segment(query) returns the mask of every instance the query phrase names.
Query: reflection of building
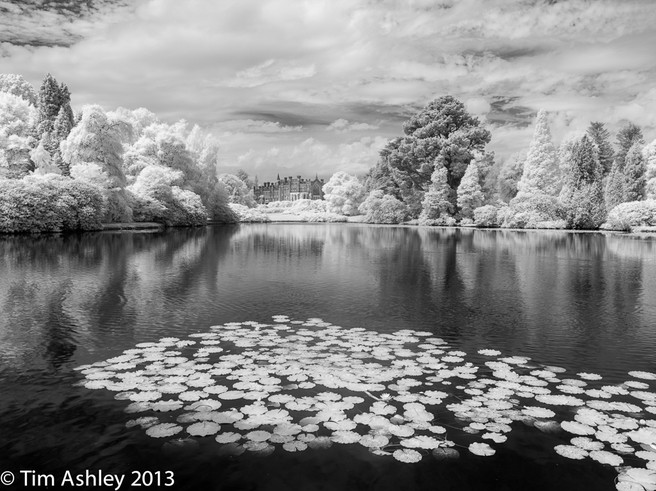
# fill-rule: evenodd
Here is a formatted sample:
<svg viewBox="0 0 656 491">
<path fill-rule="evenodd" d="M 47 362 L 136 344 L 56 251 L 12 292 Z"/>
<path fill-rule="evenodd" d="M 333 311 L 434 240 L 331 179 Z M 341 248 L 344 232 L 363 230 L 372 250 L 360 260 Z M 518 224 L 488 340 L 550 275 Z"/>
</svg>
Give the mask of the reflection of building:
<svg viewBox="0 0 656 491">
<path fill-rule="evenodd" d="M 263 204 L 273 201 L 293 201 L 301 199 L 309 199 L 316 200 L 323 199 L 324 195 L 322 189 L 325 181 L 317 176 L 314 180 L 301 178 L 301 176 L 293 177 L 286 177 L 282 180 L 278 174 L 277 182 L 267 182 L 254 188 L 254 195 L 257 202 Z"/>
</svg>

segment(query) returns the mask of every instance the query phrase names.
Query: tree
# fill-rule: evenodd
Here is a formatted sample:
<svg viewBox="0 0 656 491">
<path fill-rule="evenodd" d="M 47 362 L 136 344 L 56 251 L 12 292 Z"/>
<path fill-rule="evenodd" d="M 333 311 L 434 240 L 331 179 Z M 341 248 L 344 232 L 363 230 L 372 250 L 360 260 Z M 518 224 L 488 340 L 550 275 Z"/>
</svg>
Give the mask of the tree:
<svg viewBox="0 0 656 491">
<path fill-rule="evenodd" d="M 70 126 L 74 126 L 74 118 L 72 110 L 70 106 L 70 92 L 65 84 L 59 84 L 51 74 L 47 74 L 43 81 L 39 91 L 38 100 L 38 108 L 39 112 L 35 135 L 39 140 L 44 133 L 49 133 L 53 131 L 54 123 L 63 107 L 66 116 L 69 120 Z"/>
<path fill-rule="evenodd" d="M 0 92 L 0 176 L 12 178 L 21 178 L 34 168 L 29 155 L 34 142 L 31 132 L 37 116 L 36 110 L 27 100 L 8 92 Z"/>
<path fill-rule="evenodd" d="M 605 127 L 603 123 L 595 121 L 596 122 L 591 122 L 587 130 L 587 134 L 596 146 L 599 162 L 602 169 L 603 176 L 609 175 L 612 165 L 614 156 L 614 152 L 610 140 L 610 132 Z"/>
<path fill-rule="evenodd" d="M 642 150 L 643 145 L 637 140 L 630 148 L 627 153 L 625 158 L 624 173 L 626 179 L 625 190 L 625 201 L 638 201 L 644 199 L 645 195 L 646 181 L 646 168 Z"/>
<path fill-rule="evenodd" d="M 358 212 L 358 208 L 364 199 L 364 187 L 357 177 L 342 171 L 338 171 L 333 175 L 323 187 L 324 198 L 327 203 L 328 212 L 346 215 L 356 215 Z"/>
<path fill-rule="evenodd" d="M 545 194 L 551 196 L 555 196 L 559 190 L 559 183 L 560 179 L 557 158 L 548 123 L 547 114 L 544 110 L 540 110 L 537 115 L 536 124 L 533 139 L 530 145 L 522 176 L 517 186 L 519 194 Z"/>
<path fill-rule="evenodd" d="M 656 139 L 644 147 L 643 152 L 643 158 L 644 156 L 646 170 L 645 175 L 646 180 L 645 193 L 647 199 L 656 199 Z"/>
<path fill-rule="evenodd" d="M 607 178 L 604 192 L 604 196 L 607 212 L 609 212 L 618 205 L 626 201 L 625 196 L 625 188 L 626 180 L 624 174 L 620 168 L 618 160 L 616 159 Z"/>
<path fill-rule="evenodd" d="M 507 202 L 516 196 L 517 192 L 517 185 L 522 176 L 526 157 L 520 153 L 516 153 L 506 160 L 500 170 L 497 183 L 497 188 L 501 199 Z"/>
<path fill-rule="evenodd" d="M 254 199 L 253 190 L 248 188 L 244 182 L 236 176 L 232 174 L 223 173 L 218 176 L 218 182 L 224 186 L 227 192 L 229 202 L 240 204 L 250 207 L 254 207 L 256 204 Z"/>
<path fill-rule="evenodd" d="M 137 201 L 135 218 L 140 221 L 153 221 L 162 222 L 168 225 L 201 225 L 206 223 L 208 216 L 207 211 L 198 195 L 192 191 L 181 189 L 178 185 L 183 181 L 183 172 L 159 165 L 145 167 L 139 174 L 135 182 L 128 188 Z"/>
<path fill-rule="evenodd" d="M 598 228 L 604 221 L 606 214 L 602 181 L 603 169 L 598 159 L 597 148 L 592 139 L 586 135 L 573 144 L 571 151 L 571 159 L 568 163 L 565 174 L 563 189 L 561 193 L 561 200 L 565 208 L 568 226 L 577 229 L 587 229 Z"/>
<path fill-rule="evenodd" d="M 78 125 L 74 127 L 66 139 L 61 144 L 61 153 L 63 161 L 71 168 L 71 173 L 82 174 L 89 173 L 93 174 L 104 173 L 107 177 L 104 190 L 104 194 L 107 201 L 107 212 L 104 218 L 106 223 L 132 221 L 132 211 L 124 188 L 127 181 L 122 169 L 122 161 L 123 147 L 115 127 L 111 124 L 102 108 L 96 105 L 83 106 L 82 117 Z M 73 166 L 89 166 L 89 172 L 79 169 L 73 170 Z"/>
<path fill-rule="evenodd" d="M 463 104 L 452 96 L 443 96 L 431 102 L 423 109 L 408 120 L 403 126 L 405 136 L 393 139 L 380 152 L 381 167 L 390 167 L 389 171 L 377 170 L 378 176 L 393 176 L 398 192 L 408 205 L 411 216 L 415 216 L 420 212 L 424 191 L 428 188 L 436 159 L 440 157 L 447 170 L 447 182 L 452 190 L 456 190 L 474 153 L 482 153 L 485 145 L 491 140 L 489 131 L 479 126 L 479 120 L 468 114 Z"/>
<path fill-rule="evenodd" d="M 25 100 L 32 106 L 36 106 L 38 97 L 36 91 L 33 86 L 20 75 L 14 74 L 0 74 L 0 92 L 8 93 L 19 97 Z"/>
<path fill-rule="evenodd" d="M 476 159 L 479 177 L 479 181 L 484 197 L 484 201 L 491 200 L 497 196 L 497 185 L 499 177 L 500 167 L 496 165 L 494 152 L 486 152 L 485 154 L 477 155 Z"/>
<path fill-rule="evenodd" d="M 435 169 L 431 176 L 431 183 L 427 191 L 424 195 L 424 199 L 422 203 L 422 211 L 419 218 L 420 222 L 428 224 L 454 214 L 455 210 L 453 204 L 453 191 L 448 184 L 448 171 L 442 162 L 438 160 L 435 165 Z"/>
<path fill-rule="evenodd" d="M 247 172 L 242 169 L 239 169 L 236 174 L 236 175 L 249 189 L 253 188 L 254 184 Z"/>
<path fill-rule="evenodd" d="M 474 210 L 483 205 L 484 196 L 479 181 L 478 166 L 475 160 L 468 165 L 457 191 L 457 202 L 461 217 L 465 219 L 472 219 Z"/>
<path fill-rule="evenodd" d="M 621 171 L 624 171 L 625 159 L 630 148 L 637 142 L 644 145 L 644 138 L 641 129 L 636 125 L 630 122 L 618 131 L 617 138 L 617 143 L 618 149 L 615 156 L 615 160 L 618 164 Z"/>
</svg>

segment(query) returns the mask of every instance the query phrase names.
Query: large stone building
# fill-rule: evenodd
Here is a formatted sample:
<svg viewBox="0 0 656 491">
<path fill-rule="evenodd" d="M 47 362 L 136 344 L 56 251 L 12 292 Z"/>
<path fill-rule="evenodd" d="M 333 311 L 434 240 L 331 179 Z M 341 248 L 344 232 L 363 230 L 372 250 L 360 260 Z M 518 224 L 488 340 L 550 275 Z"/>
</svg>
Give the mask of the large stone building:
<svg viewBox="0 0 656 491">
<path fill-rule="evenodd" d="M 314 180 L 310 179 L 305 179 L 300 176 L 294 177 L 285 177 L 282 180 L 278 174 L 276 182 L 267 182 L 254 188 L 254 195 L 257 202 L 261 204 L 265 204 L 274 201 L 294 201 L 300 199 L 309 199 L 316 200 L 324 198 L 324 194 L 322 189 L 324 184 L 324 179 L 318 179 L 318 175 Z"/>
</svg>

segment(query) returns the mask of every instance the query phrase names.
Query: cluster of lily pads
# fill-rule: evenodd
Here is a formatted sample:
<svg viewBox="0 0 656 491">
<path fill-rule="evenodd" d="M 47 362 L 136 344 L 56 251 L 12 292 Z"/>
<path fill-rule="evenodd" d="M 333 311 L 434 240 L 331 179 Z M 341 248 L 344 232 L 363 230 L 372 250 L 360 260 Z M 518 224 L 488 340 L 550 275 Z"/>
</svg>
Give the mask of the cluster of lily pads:
<svg viewBox="0 0 656 491">
<path fill-rule="evenodd" d="M 560 432 L 570 440 L 553 448 L 557 454 L 570 459 L 589 458 L 616 468 L 618 491 L 656 490 L 656 393 L 651 390 L 656 374 L 634 370 L 623 384 L 606 384 L 600 375 L 582 372 L 568 378 L 563 368 L 536 364 L 526 357 L 504 356 L 497 350 L 482 349 L 468 362 L 468 355 L 428 332 L 408 330 L 380 333 L 360 328 L 343 328 L 315 318 L 300 322 L 278 314 L 270 325 L 252 321 L 227 323 L 183 339 L 171 337 L 137 345 L 117 357 L 77 368 L 84 376 L 83 385 L 89 389 L 103 389 L 116 392 L 115 399 L 130 401 L 125 410 L 138 416 L 127 424 L 144 428 L 147 435 L 162 439 L 213 438 L 226 453 L 238 454 L 247 451 L 269 454 L 278 446 L 289 452 L 325 448 L 335 444 L 359 444 L 378 456 L 391 456 L 400 462 L 413 463 L 430 454 L 439 459 L 459 457 L 459 447 L 479 456 L 495 455 L 495 446 L 502 444 L 515 423 L 520 422 L 546 432 Z"/>
</svg>

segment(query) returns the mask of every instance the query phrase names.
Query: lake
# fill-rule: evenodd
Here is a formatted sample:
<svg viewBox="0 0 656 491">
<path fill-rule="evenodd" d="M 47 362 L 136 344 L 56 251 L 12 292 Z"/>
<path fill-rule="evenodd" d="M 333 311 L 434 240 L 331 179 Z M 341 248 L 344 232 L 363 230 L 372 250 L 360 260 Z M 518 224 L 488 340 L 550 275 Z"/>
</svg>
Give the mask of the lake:
<svg viewBox="0 0 656 491">
<path fill-rule="evenodd" d="M 123 490 L 138 476 L 146 487 L 164 489 L 287 490 L 435 490 L 614 489 L 620 467 L 606 453 L 621 456 L 623 466 L 645 468 L 656 409 L 652 372 L 656 369 L 656 240 L 641 237 L 558 231 L 504 231 L 335 224 L 241 224 L 151 232 L 0 237 L 0 470 L 14 472 L 14 489 L 34 487 L 33 476 L 51 475 L 59 485 L 67 472 L 124 475 Z M 566 458 L 553 449 L 581 448 L 583 459 Z M 435 449 L 456 448 L 460 458 L 437 459 Z M 578 421 L 570 432 L 550 423 Z"/>
</svg>

